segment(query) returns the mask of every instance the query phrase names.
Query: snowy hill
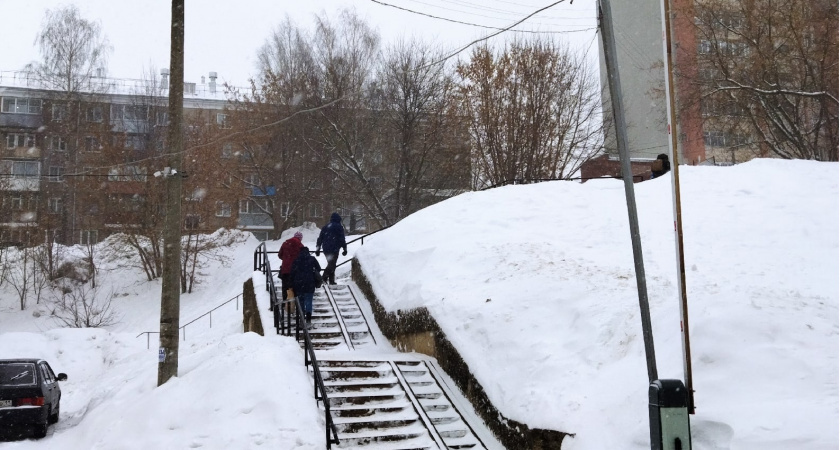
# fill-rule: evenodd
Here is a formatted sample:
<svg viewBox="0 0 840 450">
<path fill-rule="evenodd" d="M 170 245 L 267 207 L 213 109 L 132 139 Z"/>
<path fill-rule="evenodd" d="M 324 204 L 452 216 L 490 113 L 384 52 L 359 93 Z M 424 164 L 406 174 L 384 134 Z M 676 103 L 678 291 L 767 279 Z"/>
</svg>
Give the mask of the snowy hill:
<svg viewBox="0 0 840 450">
<path fill-rule="evenodd" d="M 577 437 L 563 441 L 569 449 L 648 448 L 647 376 L 623 183 L 617 180 L 584 183 L 558 182 L 516 186 L 465 194 L 421 211 L 374 238 L 356 253 L 378 297 L 390 311 L 426 306 L 461 354 L 498 409 L 506 416 L 533 426 L 575 433 Z M 685 252 L 697 414 L 691 418 L 695 448 L 825 449 L 838 447 L 838 165 L 801 161 L 758 160 L 734 167 L 681 167 Z M 659 377 L 683 379 L 670 181 L 665 177 L 636 185 L 636 190 Z"/>
<path fill-rule="evenodd" d="M 648 448 L 647 379 L 623 186 L 618 180 L 561 182 L 514 186 L 465 194 L 425 209 L 350 249 L 360 260 L 380 300 L 390 310 L 428 307 L 498 408 L 505 416 L 535 426 L 576 433 L 563 444 L 567 449 Z M 685 252 L 697 413 L 691 420 L 694 449 L 829 449 L 838 447 L 838 164 L 801 161 L 759 160 L 733 167 L 681 167 Z M 149 351 L 140 332 L 157 330 L 161 285 L 115 263 L 102 265 L 101 283 L 115 288 L 121 322 L 105 330 L 57 329 L 44 304 L 20 312 L 9 286 L 0 286 L 0 358 L 18 356 L 44 357 L 71 377 L 64 383 L 61 420 L 42 441 L 0 442 L 0 449 L 59 448 L 141 449 L 154 448 L 323 448 L 323 427 L 296 342 L 241 334 L 241 313 L 230 304 L 214 312 L 212 329 L 202 321 L 188 327 L 189 338 L 182 342 L 179 378 L 156 389 L 156 342 Z M 670 185 L 666 177 L 636 185 L 659 378 L 682 378 Z M 242 282 L 252 274 L 251 254 L 257 243 L 253 238 L 231 250 L 229 266 L 210 266 L 196 292 L 182 297 L 182 323 L 241 292 Z"/>
</svg>

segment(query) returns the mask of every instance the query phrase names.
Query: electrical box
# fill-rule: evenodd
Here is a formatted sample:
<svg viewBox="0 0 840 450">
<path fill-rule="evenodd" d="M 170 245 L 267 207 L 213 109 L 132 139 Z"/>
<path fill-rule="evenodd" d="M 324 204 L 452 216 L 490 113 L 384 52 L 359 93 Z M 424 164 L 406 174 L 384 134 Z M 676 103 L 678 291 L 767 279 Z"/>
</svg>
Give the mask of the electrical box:
<svg viewBox="0 0 840 450">
<path fill-rule="evenodd" d="M 688 406 L 689 396 L 686 388 L 681 380 L 654 380 L 649 387 L 649 413 L 652 450 L 691 450 L 691 445 Z"/>
</svg>

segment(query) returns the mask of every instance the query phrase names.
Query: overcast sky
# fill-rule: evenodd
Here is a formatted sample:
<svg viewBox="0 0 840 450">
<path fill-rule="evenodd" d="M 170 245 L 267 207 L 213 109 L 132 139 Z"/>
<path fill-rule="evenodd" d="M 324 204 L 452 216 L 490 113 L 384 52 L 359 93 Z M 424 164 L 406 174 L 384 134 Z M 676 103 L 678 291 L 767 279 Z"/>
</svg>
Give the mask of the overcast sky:
<svg viewBox="0 0 840 450">
<path fill-rule="evenodd" d="M 255 53 L 286 13 L 299 24 L 310 28 L 313 15 L 324 11 L 333 17 L 341 7 L 355 7 L 359 14 L 380 31 L 384 43 L 392 42 L 401 36 L 416 36 L 438 43 L 448 51 L 462 48 L 474 40 L 490 34 L 493 30 L 436 19 L 366 0 L 186 0 L 185 80 L 198 82 L 211 71 L 217 72 L 221 81 L 243 86 L 254 72 Z M 169 26 L 171 2 L 163 0 L 0 0 L 0 14 L 4 24 L 0 29 L 0 71 L 16 71 L 40 56 L 33 40 L 43 24 L 45 10 L 74 2 L 86 19 L 99 21 L 113 48 L 108 69 L 109 76 L 121 78 L 141 78 L 145 69 L 167 67 L 169 63 Z M 430 15 L 492 27 L 505 27 L 554 2 L 550 0 L 380 0 L 384 3 Z M 573 33 L 558 33 L 576 48 L 597 50 L 595 27 L 595 0 L 575 0 L 560 3 L 531 18 L 516 29 Z"/>
</svg>

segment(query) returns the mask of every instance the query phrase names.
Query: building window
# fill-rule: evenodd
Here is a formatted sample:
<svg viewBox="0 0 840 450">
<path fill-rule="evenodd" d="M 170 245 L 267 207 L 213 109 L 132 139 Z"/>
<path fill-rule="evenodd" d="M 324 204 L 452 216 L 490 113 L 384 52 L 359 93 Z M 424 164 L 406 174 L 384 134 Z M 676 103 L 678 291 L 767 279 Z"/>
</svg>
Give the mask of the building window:
<svg viewBox="0 0 840 450">
<path fill-rule="evenodd" d="M 66 120 L 68 115 L 68 109 L 66 104 L 60 103 L 54 103 L 52 106 L 52 120 L 55 122 L 60 122 Z"/>
<path fill-rule="evenodd" d="M 707 40 L 700 40 L 698 44 L 698 53 L 701 54 L 708 54 L 712 53 L 712 45 L 711 41 Z"/>
<path fill-rule="evenodd" d="M 79 243 L 83 245 L 92 245 L 98 242 L 98 230 L 80 230 L 80 238 Z"/>
<path fill-rule="evenodd" d="M 49 169 L 49 181 L 55 182 L 59 182 L 64 181 L 64 167 L 56 166 L 50 166 Z"/>
<path fill-rule="evenodd" d="M 23 208 L 23 196 L 20 194 L 15 194 L 11 196 L 10 201 L 11 205 L 11 209 L 15 211 L 21 211 Z"/>
<path fill-rule="evenodd" d="M 280 206 L 280 212 L 281 216 L 285 218 L 289 216 L 290 212 L 290 203 L 288 202 L 282 202 Z"/>
<path fill-rule="evenodd" d="M 13 149 L 18 147 L 27 148 L 33 148 L 36 146 L 35 135 L 24 133 L 9 133 L 6 138 L 6 144 L 8 149 Z"/>
<path fill-rule="evenodd" d="M 193 230 L 198 228 L 201 221 L 201 216 L 196 214 L 187 214 L 185 217 L 185 228 L 189 230 Z"/>
<path fill-rule="evenodd" d="M 4 97 L 2 101 L 2 113 L 27 114 L 41 114 L 42 110 L 42 99 Z"/>
<path fill-rule="evenodd" d="M 40 163 L 37 161 L 14 161 L 12 165 L 12 178 L 33 178 L 39 176 L 39 167 Z"/>
<path fill-rule="evenodd" d="M 242 214 L 248 214 L 250 213 L 252 208 L 250 200 L 244 199 L 246 200 L 239 200 L 239 213 Z"/>
<path fill-rule="evenodd" d="M 317 218 L 319 218 L 323 216 L 323 205 L 319 203 L 310 203 L 309 206 L 310 217 Z"/>
<path fill-rule="evenodd" d="M 135 150 L 143 150 L 145 147 L 145 143 L 143 135 L 129 135 L 125 137 L 124 147 L 129 148 Z"/>
<path fill-rule="evenodd" d="M 231 217 L 232 212 L 230 203 L 220 201 L 216 201 L 216 217 Z"/>
<path fill-rule="evenodd" d="M 58 197 L 52 197 L 54 198 L 49 198 L 48 203 L 48 209 L 50 213 L 56 214 L 62 212 L 62 198 Z"/>
<path fill-rule="evenodd" d="M 168 126 L 169 124 L 169 119 L 168 112 L 164 111 L 158 111 L 156 114 L 156 125 L 159 126 Z"/>
<path fill-rule="evenodd" d="M 147 178 L 146 168 L 132 165 L 127 165 L 110 169 L 108 175 L 108 181 L 138 181 L 145 182 Z"/>
<path fill-rule="evenodd" d="M 230 128 L 230 126 L 228 122 L 228 114 L 218 113 L 216 115 L 216 123 L 222 128 Z"/>
<path fill-rule="evenodd" d="M 126 105 L 111 105 L 111 121 L 143 121 L 147 119 L 148 110 L 146 106 Z"/>
<path fill-rule="evenodd" d="M 97 152 L 101 150 L 101 147 L 99 141 L 96 137 L 88 136 L 84 137 L 84 146 L 85 150 L 89 152 Z"/>
<path fill-rule="evenodd" d="M 48 149 L 55 151 L 67 151 L 67 141 L 62 137 L 53 135 L 48 138 Z"/>
<path fill-rule="evenodd" d="M 229 159 L 234 157 L 233 144 L 229 143 L 225 143 L 222 147 L 221 154 L 221 158 L 225 159 Z"/>
<path fill-rule="evenodd" d="M 86 111 L 86 118 L 87 122 L 102 123 L 104 118 L 103 109 L 102 105 L 94 105 L 88 107 Z"/>
</svg>

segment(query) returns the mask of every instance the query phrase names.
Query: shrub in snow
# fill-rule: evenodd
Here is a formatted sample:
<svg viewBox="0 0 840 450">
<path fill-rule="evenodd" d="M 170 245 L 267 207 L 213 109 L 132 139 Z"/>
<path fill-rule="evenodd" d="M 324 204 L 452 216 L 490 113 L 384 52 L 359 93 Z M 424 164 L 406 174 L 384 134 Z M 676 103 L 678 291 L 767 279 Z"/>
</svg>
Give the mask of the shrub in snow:
<svg viewBox="0 0 840 450">
<path fill-rule="evenodd" d="M 54 294 L 51 302 L 53 307 L 53 315 L 56 321 L 64 327 L 81 328 L 96 328 L 109 326 L 119 323 L 119 318 L 112 306 L 113 290 L 106 295 L 101 295 L 99 287 L 89 284 L 77 284 L 69 288 L 65 287 L 60 294 Z"/>
</svg>

